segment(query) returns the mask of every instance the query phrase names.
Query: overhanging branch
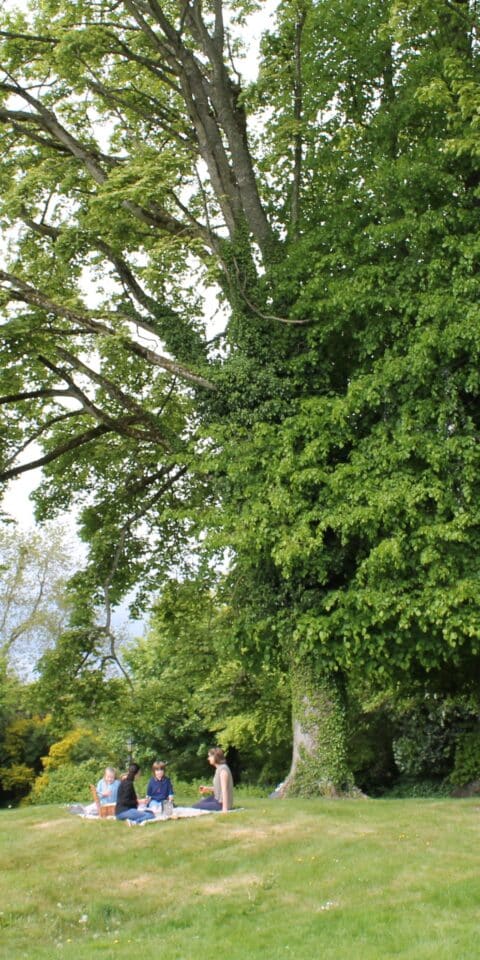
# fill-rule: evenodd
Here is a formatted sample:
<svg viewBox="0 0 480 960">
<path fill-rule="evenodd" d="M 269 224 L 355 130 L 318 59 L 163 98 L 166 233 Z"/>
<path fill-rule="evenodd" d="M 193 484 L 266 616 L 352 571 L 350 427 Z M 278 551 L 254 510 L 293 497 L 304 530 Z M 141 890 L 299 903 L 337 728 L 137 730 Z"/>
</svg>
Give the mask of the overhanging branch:
<svg viewBox="0 0 480 960">
<path fill-rule="evenodd" d="M 80 325 L 86 332 L 100 336 L 121 338 L 123 347 L 129 352 L 141 358 L 152 365 L 163 369 L 184 381 L 211 391 L 215 390 L 214 384 L 190 370 L 183 365 L 140 344 L 130 338 L 126 329 L 120 331 L 96 319 L 91 315 L 55 302 L 41 292 L 34 288 L 18 277 L 0 269 L 0 281 L 4 281 L 10 285 L 7 289 L 13 299 L 18 299 L 24 302 L 40 308 L 46 312 Z M 123 324 L 132 322 L 132 318 L 125 316 L 118 317 Z"/>
</svg>

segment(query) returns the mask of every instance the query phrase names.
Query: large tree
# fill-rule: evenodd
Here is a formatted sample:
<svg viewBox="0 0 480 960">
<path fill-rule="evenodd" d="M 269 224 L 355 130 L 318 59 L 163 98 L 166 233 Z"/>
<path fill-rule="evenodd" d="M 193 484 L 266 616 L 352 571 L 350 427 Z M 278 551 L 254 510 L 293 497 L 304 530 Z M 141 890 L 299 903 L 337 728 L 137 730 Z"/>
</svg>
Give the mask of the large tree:
<svg viewBox="0 0 480 960">
<path fill-rule="evenodd" d="M 467 0 L 402 0 L 382 2 L 283 0 L 274 27 L 264 39 L 260 81 L 248 87 L 241 79 L 239 35 L 254 6 L 249 1 L 147 0 L 101 1 L 35 0 L 28 23 L 21 13 L 4 18 L 2 29 L 2 216 L 12 253 L 0 274 L 4 306 L 2 388 L 4 481 L 38 465 L 46 476 L 36 500 L 43 518 L 76 499 L 83 505 L 82 529 L 90 545 L 90 567 L 81 585 L 110 607 L 136 582 L 145 591 L 190 560 L 197 544 L 221 558 L 229 548 L 228 585 L 240 651 L 253 662 L 278 657 L 290 667 L 295 737 L 290 789 L 337 791 L 350 782 L 345 747 L 344 673 L 352 662 L 380 671 L 439 669 L 478 659 L 478 247 L 479 201 L 477 13 Z M 204 321 L 212 289 L 225 322 L 220 332 Z M 34 441 L 42 452 L 24 459 Z"/>
</svg>

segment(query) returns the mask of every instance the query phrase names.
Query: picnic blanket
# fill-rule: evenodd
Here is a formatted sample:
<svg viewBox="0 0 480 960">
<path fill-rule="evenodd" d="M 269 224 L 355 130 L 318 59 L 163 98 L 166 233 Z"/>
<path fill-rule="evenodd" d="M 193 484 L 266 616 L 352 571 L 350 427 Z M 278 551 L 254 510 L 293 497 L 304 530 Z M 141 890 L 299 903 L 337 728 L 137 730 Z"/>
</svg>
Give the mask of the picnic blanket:
<svg viewBox="0 0 480 960">
<path fill-rule="evenodd" d="M 220 813 L 221 811 L 201 809 L 190 807 L 184 807 L 180 806 L 174 808 L 171 815 L 161 815 L 154 817 L 156 818 L 143 821 L 140 825 L 152 824 L 161 821 L 182 819 L 200 816 Z M 236 807 L 226 812 L 228 813 L 234 813 L 245 809 L 241 807 Z"/>
<path fill-rule="evenodd" d="M 195 817 L 216 812 L 216 811 L 204 810 L 186 806 L 173 807 L 173 813 L 169 815 L 160 814 L 154 818 L 142 822 L 143 824 L 154 823 L 171 819 L 182 819 Z M 79 804 L 70 805 L 69 812 L 83 819 L 98 820 L 100 819 L 97 811 L 90 811 L 86 809 Z M 101 819 L 106 819 L 113 820 L 116 816 L 110 816 Z"/>
<path fill-rule="evenodd" d="M 164 821 L 174 819 L 182 819 L 200 816 L 213 813 L 218 811 L 204 810 L 186 806 L 178 806 L 173 808 L 172 814 L 168 815 L 161 814 L 152 819 L 143 821 L 144 824 L 152 824 L 159 821 Z"/>
</svg>

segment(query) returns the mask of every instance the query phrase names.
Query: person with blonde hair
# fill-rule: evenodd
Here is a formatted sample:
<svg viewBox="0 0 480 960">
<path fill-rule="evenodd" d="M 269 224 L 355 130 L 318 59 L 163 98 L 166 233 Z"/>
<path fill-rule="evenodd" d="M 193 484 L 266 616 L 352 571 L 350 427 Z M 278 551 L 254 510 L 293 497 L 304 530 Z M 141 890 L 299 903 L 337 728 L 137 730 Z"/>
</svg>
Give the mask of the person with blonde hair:
<svg viewBox="0 0 480 960">
<path fill-rule="evenodd" d="M 105 768 L 103 776 L 98 782 L 96 786 L 96 791 L 99 803 L 102 806 L 106 804 L 115 804 L 117 800 L 118 789 L 120 782 L 117 778 L 115 768 L 109 766 Z"/>
<path fill-rule="evenodd" d="M 118 791 L 120 782 L 117 778 L 115 767 L 107 766 L 104 771 L 103 777 L 98 781 L 95 788 L 91 785 L 91 790 L 95 798 L 94 802 L 87 805 L 78 803 L 72 804 L 69 809 L 70 813 L 83 816 L 90 817 L 98 816 L 100 812 L 99 807 L 103 807 L 116 804 Z"/>
</svg>

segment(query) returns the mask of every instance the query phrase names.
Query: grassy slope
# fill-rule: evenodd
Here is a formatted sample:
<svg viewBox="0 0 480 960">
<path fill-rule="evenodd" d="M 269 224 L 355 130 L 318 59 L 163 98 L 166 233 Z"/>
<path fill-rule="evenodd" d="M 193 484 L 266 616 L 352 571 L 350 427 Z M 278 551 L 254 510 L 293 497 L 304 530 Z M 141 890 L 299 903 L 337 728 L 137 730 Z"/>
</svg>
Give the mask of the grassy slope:
<svg viewBox="0 0 480 960">
<path fill-rule="evenodd" d="M 229 960 L 318 960 L 334 960 L 347 955 L 355 960 L 388 960 L 396 957 L 411 960 L 472 960 L 479 956 L 478 907 L 480 896 L 478 836 L 479 801 L 360 801 L 274 801 L 249 799 L 241 812 L 130 828 L 122 823 L 84 821 L 55 806 L 0 812 L 0 842 L 2 869 L 0 876 L 0 960 L 50 960 L 59 956 L 68 960 L 133 960 L 191 960 L 222 956 Z"/>
</svg>

